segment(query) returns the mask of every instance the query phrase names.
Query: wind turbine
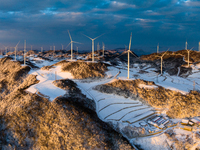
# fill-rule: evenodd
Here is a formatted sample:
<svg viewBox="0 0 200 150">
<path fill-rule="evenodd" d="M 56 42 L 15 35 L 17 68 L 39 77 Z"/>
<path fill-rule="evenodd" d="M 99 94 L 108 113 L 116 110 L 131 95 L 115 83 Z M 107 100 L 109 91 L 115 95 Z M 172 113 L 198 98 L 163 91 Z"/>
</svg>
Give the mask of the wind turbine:
<svg viewBox="0 0 200 150">
<path fill-rule="evenodd" d="M 187 39 L 185 45 L 185 50 L 187 50 L 187 44 L 188 46 Z"/>
<path fill-rule="evenodd" d="M 199 42 L 199 46 L 198 49 L 200 53 L 200 40 Z"/>
<path fill-rule="evenodd" d="M 68 29 L 68 33 L 71 41 L 69 44 L 71 43 L 71 61 L 73 57 L 73 43 L 77 43 L 81 44 L 79 42 L 73 41 L 69 31 Z"/>
<path fill-rule="evenodd" d="M 130 55 L 131 49 L 130 51 L 131 46 L 132 34 L 132 32 L 131 32 L 129 45 L 128 56 L 128 77 L 127 77 L 129 80 L 129 67 L 130 65 L 129 66 L 130 60 Z"/>
<path fill-rule="evenodd" d="M 99 54 L 100 46 L 98 41 L 97 47 L 97 50 L 99 56 Z"/>
<path fill-rule="evenodd" d="M 77 55 L 78 53 L 78 46 L 76 46 L 77 50 Z"/>
<path fill-rule="evenodd" d="M 169 49 L 161 56 L 156 56 L 161 58 L 161 76 L 162 74 L 162 66 L 163 58 L 166 53 Z"/>
<path fill-rule="evenodd" d="M 105 45 L 102 41 L 102 43 L 103 47 L 102 45 L 103 53 L 103 58 L 104 56 Z"/>
<path fill-rule="evenodd" d="M 24 65 L 26 65 L 26 40 L 24 40 Z"/>
<path fill-rule="evenodd" d="M 194 49 L 192 48 L 188 50 L 187 49 L 188 55 L 188 68 L 189 66 L 189 56 L 190 50 Z"/>
<path fill-rule="evenodd" d="M 157 49 L 157 53 L 159 53 L 159 44 L 158 42 Z"/>
<path fill-rule="evenodd" d="M 32 51 L 32 46 L 34 45 L 31 45 L 31 49 Z"/>
<path fill-rule="evenodd" d="M 43 47 L 41 47 L 41 52 L 43 52 Z"/>
<path fill-rule="evenodd" d="M 16 50 L 17 52 L 17 47 L 20 42 L 20 40 L 15 47 L 12 48 L 15 48 L 15 62 L 16 60 L 16 52 L 17 54 Z"/>
<path fill-rule="evenodd" d="M 92 40 L 92 62 L 94 62 L 94 40 L 98 38 L 103 35 L 105 34 L 103 34 L 97 37 L 92 39 L 92 38 L 83 34 L 85 36 Z"/>
</svg>

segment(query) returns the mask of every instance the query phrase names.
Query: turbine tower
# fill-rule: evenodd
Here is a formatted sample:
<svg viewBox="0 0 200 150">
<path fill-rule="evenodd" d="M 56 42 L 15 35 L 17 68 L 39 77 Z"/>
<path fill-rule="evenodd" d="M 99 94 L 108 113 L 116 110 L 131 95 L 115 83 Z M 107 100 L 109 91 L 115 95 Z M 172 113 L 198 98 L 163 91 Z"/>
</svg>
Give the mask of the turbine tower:
<svg viewBox="0 0 200 150">
<path fill-rule="evenodd" d="M 102 45 L 103 53 L 103 58 L 104 56 L 105 45 L 102 41 L 102 43 L 103 47 Z"/>
<path fill-rule="evenodd" d="M 105 34 L 103 34 L 97 37 L 92 39 L 92 38 L 83 34 L 85 36 L 92 40 L 92 62 L 94 62 L 94 40 L 98 38 L 103 35 Z"/>
<path fill-rule="evenodd" d="M 194 49 L 192 48 L 188 50 L 187 49 L 188 55 L 188 68 L 189 66 L 189 56 L 190 50 Z"/>
<path fill-rule="evenodd" d="M 77 50 L 77 55 L 78 53 L 78 46 L 76 46 Z"/>
<path fill-rule="evenodd" d="M 34 45 L 31 45 L 31 49 L 32 51 L 32 46 Z"/>
<path fill-rule="evenodd" d="M 127 77 L 129 80 L 129 71 L 130 63 L 129 65 L 130 61 L 130 54 L 131 50 L 130 52 L 131 44 L 132 36 L 132 32 L 131 32 L 129 45 L 128 56 L 128 77 Z"/>
<path fill-rule="evenodd" d="M 73 41 L 69 31 L 68 29 L 68 33 L 71 41 L 69 44 L 71 43 L 71 61 L 73 58 L 73 43 L 77 43 L 81 44 L 79 42 Z"/>
<path fill-rule="evenodd" d="M 26 40 L 24 40 L 24 65 L 26 65 Z"/>
<path fill-rule="evenodd" d="M 187 39 L 185 45 L 185 50 L 187 50 L 187 44 L 188 46 Z"/>
<path fill-rule="evenodd" d="M 159 44 L 158 42 L 157 49 L 157 53 L 159 53 Z"/>
<path fill-rule="evenodd" d="M 200 53 L 200 40 L 199 42 L 199 46 L 198 49 Z"/>
<path fill-rule="evenodd" d="M 169 49 L 161 56 L 156 56 L 161 58 L 161 76 L 162 74 L 162 66 L 163 58 L 166 53 Z"/>
<path fill-rule="evenodd" d="M 43 47 L 41 47 L 41 52 L 43 52 Z"/>
<path fill-rule="evenodd" d="M 99 43 L 98 41 L 97 48 L 98 55 L 101 55 L 99 53 L 100 47 Z"/>
<path fill-rule="evenodd" d="M 15 62 L 16 60 L 17 47 L 20 42 L 20 40 L 14 48 L 15 48 Z"/>
</svg>

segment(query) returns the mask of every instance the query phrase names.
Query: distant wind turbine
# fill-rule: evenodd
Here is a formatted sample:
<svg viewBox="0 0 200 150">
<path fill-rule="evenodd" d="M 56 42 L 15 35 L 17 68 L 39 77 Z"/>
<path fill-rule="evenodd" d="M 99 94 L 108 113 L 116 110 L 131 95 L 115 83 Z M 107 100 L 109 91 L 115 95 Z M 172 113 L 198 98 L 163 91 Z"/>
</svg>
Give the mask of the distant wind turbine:
<svg viewBox="0 0 200 150">
<path fill-rule="evenodd" d="M 26 65 L 26 40 L 24 40 L 24 65 Z"/>
<path fill-rule="evenodd" d="M 157 53 L 159 53 L 159 44 L 158 42 L 157 49 Z"/>
<path fill-rule="evenodd" d="M 187 50 L 187 44 L 188 46 L 187 39 L 185 45 L 185 50 Z"/>
<path fill-rule="evenodd" d="M 32 51 L 32 46 L 34 45 L 31 45 L 31 49 Z"/>
<path fill-rule="evenodd" d="M 78 53 L 78 46 L 76 46 L 77 50 L 77 55 Z"/>
<path fill-rule="evenodd" d="M 73 43 L 77 43 L 81 44 L 79 42 L 73 41 L 69 31 L 68 29 L 68 33 L 71 41 L 69 44 L 71 43 L 71 61 L 73 58 Z"/>
<path fill-rule="evenodd" d="M 169 49 L 161 56 L 156 56 L 160 58 L 161 58 L 161 76 L 162 74 L 162 66 L 163 58 L 166 53 Z"/>
<path fill-rule="evenodd" d="M 20 40 L 15 47 L 12 48 L 15 48 L 15 62 L 16 60 L 17 47 L 20 42 Z"/>
<path fill-rule="evenodd" d="M 43 52 L 43 47 L 41 47 L 41 52 Z"/>
<path fill-rule="evenodd" d="M 83 34 L 85 36 L 92 40 L 92 62 L 94 62 L 94 40 L 98 38 L 103 35 L 105 34 L 103 34 L 97 37 L 92 39 L 92 38 L 88 36 Z"/>
<path fill-rule="evenodd" d="M 102 43 L 103 47 L 102 45 L 103 53 L 103 57 L 104 57 L 105 45 L 102 41 Z"/>
<path fill-rule="evenodd" d="M 200 53 L 200 42 L 199 40 L 199 44 L 198 49 Z"/>
<path fill-rule="evenodd" d="M 187 50 L 188 54 L 188 68 L 189 66 L 189 55 L 190 51 L 194 48 L 190 48 L 192 49 Z"/>
</svg>

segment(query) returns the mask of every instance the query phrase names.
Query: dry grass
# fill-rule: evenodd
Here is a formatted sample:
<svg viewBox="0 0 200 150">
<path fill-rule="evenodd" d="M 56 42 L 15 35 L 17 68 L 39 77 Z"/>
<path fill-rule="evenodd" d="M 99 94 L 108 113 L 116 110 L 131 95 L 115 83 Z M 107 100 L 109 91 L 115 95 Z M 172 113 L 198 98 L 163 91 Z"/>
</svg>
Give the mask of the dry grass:
<svg viewBox="0 0 200 150">
<path fill-rule="evenodd" d="M 0 59 L 0 99 L 4 98 L 7 95 L 13 91 L 17 89 L 23 89 L 28 87 L 33 84 L 37 82 L 35 76 L 31 75 L 30 74 L 26 81 L 25 79 L 27 76 L 28 71 L 29 73 L 30 68 L 27 66 L 20 66 L 22 65 L 18 62 L 12 61 L 11 58 L 7 57 L 3 57 L 5 58 Z M 23 85 L 20 84 L 24 83 L 23 84 Z"/>
<path fill-rule="evenodd" d="M 80 61 L 76 62 L 72 62 L 64 63 L 62 66 L 62 71 L 68 71 L 75 77 L 73 78 L 79 79 L 90 78 L 101 77 L 101 78 L 105 76 L 105 73 L 103 73 L 107 70 L 107 66 L 105 64 L 101 63 L 92 63 Z"/>
<path fill-rule="evenodd" d="M 159 108 L 166 109 L 167 113 L 167 115 L 173 118 L 182 118 L 189 117 L 200 116 L 200 93 L 196 91 L 190 91 L 190 93 L 186 95 L 184 95 L 179 92 L 174 91 L 158 86 L 159 87 L 154 89 L 150 89 L 142 88 L 138 87 L 139 84 L 151 85 L 155 85 L 154 82 L 150 82 L 138 79 L 137 80 L 127 81 L 121 80 L 117 80 L 117 81 L 96 87 L 96 89 L 102 91 L 100 92 L 112 93 L 119 94 L 123 95 L 123 93 L 127 93 L 125 95 L 126 97 L 130 97 L 131 95 L 132 94 L 140 98 L 146 103 L 154 107 Z M 107 91 L 109 88 L 108 92 Z"/>
<path fill-rule="evenodd" d="M 35 75 L 31 75 L 27 76 L 28 68 L 20 66 L 19 62 L 13 62 L 8 58 L 0 59 L 0 71 L 1 79 L 0 86 L 1 90 L 0 111 L 0 149 L 78 149 L 133 149 L 127 141 L 117 133 L 111 129 L 106 124 L 99 120 L 97 115 L 92 111 L 76 103 L 76 105 L 73 104 L 74 97 L 71 97 L 80 89 L 76 89 L 76 85 L 70 81 L 58 82 L 58 86 L 62 86 L 62 83 L 69 84 L 68 89 L 73 93 L 67 98 L 60 98 L 53 102 L 51 102 L 47 99 L 31 93 L 23 92 L 27 87 L 38 82 Z"/>
<path fill-rule="evenodd" d="M 50 66 L 46 66 L 40 69 L 47 70 L 48 70 L 54 66 L 56 66 L 60 65 L 62 67 L 61 70 L 65 72 L 71 72 L 75 79 L 95 78 L 101 78 L 105 77 L 105 71 L 107 71 L 107 65 L 103 63 L 97 62 L 99 63 L 93 63 L 81 61 L 71 62 L 69 62 L 65 60 L 64 60 Z"/>
</svg>

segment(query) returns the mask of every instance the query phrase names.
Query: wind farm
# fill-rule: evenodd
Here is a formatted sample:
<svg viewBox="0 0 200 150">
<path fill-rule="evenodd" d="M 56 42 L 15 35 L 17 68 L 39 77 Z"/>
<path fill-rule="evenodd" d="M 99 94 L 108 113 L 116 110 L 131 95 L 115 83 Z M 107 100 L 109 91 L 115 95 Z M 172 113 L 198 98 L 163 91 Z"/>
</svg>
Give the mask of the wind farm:
<svg viewBox="0 0 200 150">
<path fill-rule="evenodd" d="M 120 150 L 179 150 L 189 149 L 194 150 L 200 149 L 200 39 L 199 30 L 200 2 L 193 0 L 157 1 L 121 1 L 117 0 L 83 1 L 27 1 L 21 0 L 20 3 L 10 0 L 9 3 L 1 0 L 0 11 L 0 135 L 0 149 L 77 149 L 88 149 L 95 150 L 99 149 Z"/>
</svg>

